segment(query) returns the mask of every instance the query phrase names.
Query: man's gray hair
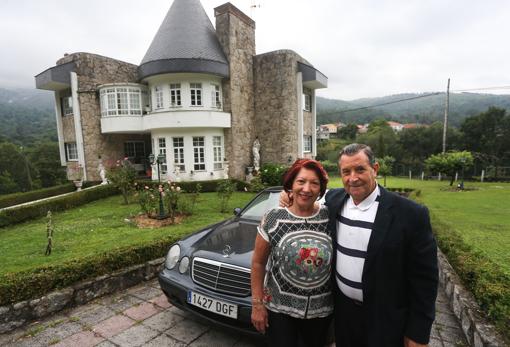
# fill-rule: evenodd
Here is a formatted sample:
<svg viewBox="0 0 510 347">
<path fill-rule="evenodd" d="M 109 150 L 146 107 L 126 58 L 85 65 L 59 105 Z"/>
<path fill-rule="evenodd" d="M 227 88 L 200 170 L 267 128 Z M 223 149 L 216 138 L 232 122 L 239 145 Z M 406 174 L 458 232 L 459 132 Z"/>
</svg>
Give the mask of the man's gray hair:
<svg viewBox="0 0 510 347">
<path fill-rule="evenodd" d="M 357 154 L 362 151 L 363 151 L 365 155 L 366 155 L 371 166 L 373 166 L 376 162 L 374 154 L 372 150 L 369 146 L 364 144 L 353 143 L 344 147 L 340 152 L 338 156 L 338 161 L 339 163 L 342 156 L 343 155 L 352 156 Z"/>
</svg>

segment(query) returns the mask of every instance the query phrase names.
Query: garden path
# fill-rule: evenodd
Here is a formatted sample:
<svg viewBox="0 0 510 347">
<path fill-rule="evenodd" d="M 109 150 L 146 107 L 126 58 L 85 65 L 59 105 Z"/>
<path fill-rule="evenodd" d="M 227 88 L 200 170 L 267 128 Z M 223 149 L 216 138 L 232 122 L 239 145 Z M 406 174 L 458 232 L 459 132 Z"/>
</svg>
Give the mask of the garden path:
<svg viewBox="0 0 510 347">
<path fill-rule="evenodd" d="M 157 280 L 152 280 L 123 291 L 98 299 L 85 305 L 64 311 L 40 322 L 36 322 L 26 327 L 7 334 L 0 335 L 0 346 L 94 346 L 106 347 L 113 346 L 178 346 L 197 347 L 201 346 L 212 347 L 218 346 L 245 347 L 256 347 L 265 345 L 262 340 L 217 327 L 169 304 L 159 286 Z M 430 347 L 459 347 L 468 346 L 464 337 L 458 321 L 451 310 L 443 289 L 440 288 L 436 305 L 437 311 L 436 320 L 433 326 Z"/>
</svg>

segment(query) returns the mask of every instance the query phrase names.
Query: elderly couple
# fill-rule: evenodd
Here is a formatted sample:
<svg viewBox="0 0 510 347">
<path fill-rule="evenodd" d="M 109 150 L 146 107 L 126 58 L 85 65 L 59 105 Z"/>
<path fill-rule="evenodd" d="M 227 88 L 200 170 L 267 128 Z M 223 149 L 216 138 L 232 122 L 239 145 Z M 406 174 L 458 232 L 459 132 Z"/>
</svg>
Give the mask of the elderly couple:
<svg viewBox="0 0 510 347">
<path fill-rule="evenodd" d="M 325 196 L 325 206 L 315 202 L 326 193 L 328 175 L 316 160 L 303 159 L 296 161 L 284 176 L 284 190 L 280 198 L 281 207 L 268 211 L 259 226 L 252 263 L 252 323 L 259 332 L 266 334 L 270 346 L 324 346 L 327 342 L 328 331 L 333 315 L 336 347 L 395 347 L 427 346 L 434 317 L 438 278 L 436 243 L 432 233 L 427 209 L 407 199 L 387 191 L 375 182 L 379 166 L 370 147 L 360 144 L 350 144 L 339 153 L 338 163 L 344 189 L 331 189 Z"/>
</svg>

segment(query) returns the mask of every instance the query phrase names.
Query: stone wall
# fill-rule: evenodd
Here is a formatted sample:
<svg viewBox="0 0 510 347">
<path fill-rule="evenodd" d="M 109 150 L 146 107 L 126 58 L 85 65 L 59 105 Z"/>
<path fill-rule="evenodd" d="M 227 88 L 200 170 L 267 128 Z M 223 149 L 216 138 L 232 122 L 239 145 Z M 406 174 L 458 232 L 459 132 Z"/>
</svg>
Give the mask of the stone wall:
<svg viewBox="0 0 510 347">
<path fill-rule="evenodd" d="M 74 61 L 76 65 L 75 70 L 78 77 L 78 95 L 85 155 L 85 164 L 88 180 L 100 180 L 98 168 L 100 156 L 104 162 L 112 162 L 124 156 L 123 141 L 128 140 L 144 140 L 150 147 L 150 135 L 112 135 L 102 134 L 100 122 L 101 117 L 99 96 L 97 89 L 99 85 L 111 83 L 118 83 L 137 82 L 137 66 L 107 57 L 88 53 L 73 53 L 57 61 L 57 65 Z M 64 137 L 67 141 L 66 135 L 71 129 L 64 123 Z"/>
<path fill-rule="evenodd" d="M 255 110 L 256 132 L 260 134 L 259 138 L 261 143 L 261 164 L 270 162 L 288 164 L 289 158 L 294 161 L 298 155 L 298 98 L 296 85 L 297 81 L 297 56 L 293 51 L 283 50 L 255 56 L 254 62 L 255 88 Z"/>
<path fill-rule="evenodd" d="M 225 130 L 225 152 L 229 165 L 229 176 L 241 179 L 245 177 L 244 168 L 253 164 L 251 149 L 254 140 L 257 135 L 254 122 L 253 58 L 255 51 L 255 24 L 252 20 L 231 4 L 227 3 L 215 9 L 216 23 L 216 33 L 229 62 L 230 70 L 230 79 L 223 82 L 224 112 L 231 112 L 231 128 Z"/>
</svg>

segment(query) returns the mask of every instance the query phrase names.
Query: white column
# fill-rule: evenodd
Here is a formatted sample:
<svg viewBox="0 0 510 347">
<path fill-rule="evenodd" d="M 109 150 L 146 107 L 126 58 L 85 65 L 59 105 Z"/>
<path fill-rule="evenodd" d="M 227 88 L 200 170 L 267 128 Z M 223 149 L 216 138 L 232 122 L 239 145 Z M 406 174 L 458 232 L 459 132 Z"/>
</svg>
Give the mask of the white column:
<svg viewBox="0 0 510 347">
<path fill-rule="evenodd" d="M 82 128 L 81 121 L 81 116 L 79 104 L 78 93 L 78 82 L 77 75 L 74 71 L 70 73 L 71 81 L 71 88 L 72 96 L 73 110 L 75 130 L 75 134 L 78 156 L 78 163 L 82 166 L 83 170 L 83 180 L 86 181 L 87 179 L 87 172 L 86 168 L 83 138 Z"/>
<path fill-rule="evenodd" d="M 303 123 L 304 125 L 303 118 L 303 94 L 302 77 L 302 73 L 298 72 L 296 77 L 297 105 L 298 110 L 297 115 L 297 126 L 298 140 L 297 138 L 298 145 L 298 149 L 297 153 L 298 157 L 303 157 Z M 293 158 L 294 160 L 298 158 Z"/>
<path fill-rule="evenodd" d="M 311 128 L 312 134 L 312 153 L 314 159 L 317 155 L 317 133 L 316 129 L 317 125 L 316 116 L 316 91 L 315 89 L 311 89 L 311 101 L 312 121 L 312 130 Z"/>
<path fill-rule="evenodd" d="M 55 108 L 56 120 L 58 139 L 60 159 L 62 167 L 67 165 L 65 151 L 65 145 L 63 133 L 62 112 L 60 93 L 57 91 L 54 92 L 55 102 Z"/>
</svg>

